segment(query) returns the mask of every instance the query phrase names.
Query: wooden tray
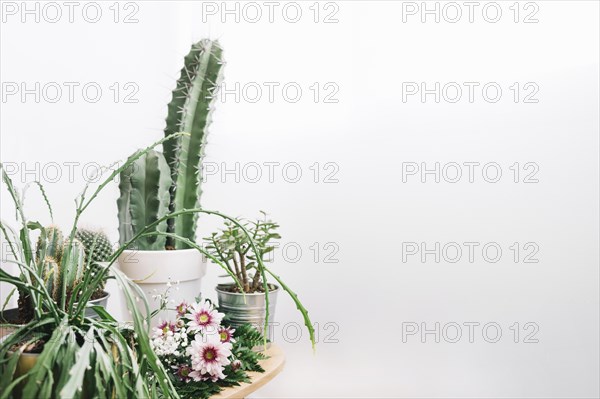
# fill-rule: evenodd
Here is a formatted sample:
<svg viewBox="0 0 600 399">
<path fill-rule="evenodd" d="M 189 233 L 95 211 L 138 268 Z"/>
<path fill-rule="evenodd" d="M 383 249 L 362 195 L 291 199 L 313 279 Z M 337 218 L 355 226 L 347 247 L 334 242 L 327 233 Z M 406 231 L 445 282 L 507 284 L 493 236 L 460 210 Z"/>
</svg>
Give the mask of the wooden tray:
<svg viewBox="0 0 600 399">
<path fill-rule="evenodd" d="M 270 357 L 259 362 L 265 371 L 264 373 L 250 372 L 248 373 L 252 383 L 243 383 L 239 386 L 226 388 L 217 395 L 212 396 L 211 399 L 240 399 L 246 397 L 266 384 L 270 381 L 283 370 L 285 363 L 285 356 L 282 350 L 276 344 L 271 344 L 271 345 L 264 354 Z M 9 329 L 0 329 L 0 338 L 5 335 L 11 332 Z"/>
<path fill-rule="evenodd" d="M 282 350 L 276 344 L 272 344 L 265 353 L 269 358 L 261 361 L 260 364 L 265 369 L 265 373 L 248 372 L 251 382 L 251 384 L 243 383 L 239 386 L 227 388 L 217 395 L 212 396 L 211 399 L 240 399 L 246 397 L 266 384 L 270 381 L 283 370 L 285 363 L 285 356 Z"/>
</svg>

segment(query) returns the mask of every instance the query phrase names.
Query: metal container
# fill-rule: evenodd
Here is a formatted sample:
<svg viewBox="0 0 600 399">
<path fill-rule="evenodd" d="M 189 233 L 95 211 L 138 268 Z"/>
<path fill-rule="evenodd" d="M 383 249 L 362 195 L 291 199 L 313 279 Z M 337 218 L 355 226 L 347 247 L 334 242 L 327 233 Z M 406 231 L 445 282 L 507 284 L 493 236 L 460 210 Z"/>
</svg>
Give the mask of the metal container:
<svg viewBox="0 0 600 399">
<path fill-rule="evenodd" d="M 107 305 L 108 299 L 110 296 L 109 292 L 103 291 L 105 295 L 100 298 L 93 300 L 88 301 L 88 304 L 85 309 L 85 316 L 94 319 L 99 319 L 99 317 L 95 310 L 90 307 L 91 306 L 100 306 L 106 309 Z"/>
<path fill-rule="evenodd" d="M 264 334 L 264 325 L 266 309 L 265 298 L 265 293 L 255 293 L 245 294 L 229 292 L 225 289 L 234 285 L 232 284 L 221 284 L 216 287 L 218 297 L 219 309 L 228 316 L 229 324 L 233 327 L 248 323 L 256 327 L 260 332 Z M 272 341 L 274 337 L 274 326 L 273 324 L 279 287 L 275 285 L 270 285 L 275 288 L 269 291 L 269 316 L 268 323 L 269 327 L 266 335 L 267 339 Z"/>
</svg>

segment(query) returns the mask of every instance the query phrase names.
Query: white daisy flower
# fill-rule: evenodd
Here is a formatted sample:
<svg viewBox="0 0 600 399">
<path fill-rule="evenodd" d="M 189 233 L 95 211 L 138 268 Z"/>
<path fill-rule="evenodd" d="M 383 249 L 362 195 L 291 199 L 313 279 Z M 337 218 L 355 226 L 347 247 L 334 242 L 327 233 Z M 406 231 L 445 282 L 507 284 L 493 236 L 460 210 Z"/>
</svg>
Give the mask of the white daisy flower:
<svg viewBox="0 0 600 399">
<path fill-rule="evenodd" d="M 202 336 L 198 334 L 187 349 L 187 353 L 191 358 L 192 364 L 192 368 L 196 373 L 191 377 L 195 379 L 200 378 L 205 375 L 209 375 L 213 381 L 226 378 L 223 372 L 225 366 L 230 364 L 229 358 L 232 354 L 232 347 L 231 343 L 221 341 L 219 334 L 211 334 Z"/>
<path fill-rule="evenodd" d="M 225 315 L 217 311 L 207 300 L 201 301 L 203 302 L 191 304 L 188 308 L 188 312 L 185 317 L 190 320 L 188 323 L 188 329 L 193 332 L 212 333 L 217 331 L 223 318 Z"/>
</svg>

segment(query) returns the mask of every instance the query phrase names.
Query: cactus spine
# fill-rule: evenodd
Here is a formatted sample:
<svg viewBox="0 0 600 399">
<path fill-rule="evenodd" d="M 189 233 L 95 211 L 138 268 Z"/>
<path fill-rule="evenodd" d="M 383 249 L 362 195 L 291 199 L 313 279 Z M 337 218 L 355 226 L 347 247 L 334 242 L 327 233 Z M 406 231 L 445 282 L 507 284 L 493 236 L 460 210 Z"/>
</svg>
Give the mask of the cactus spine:
<svg viewBox="0 0 600 399">
<path fill-rule="evenodd" d="M 151 151 L 138 159 L 128 168 L 121 173 L 119 187 L 121 194 L 117 202 L 118 206 L 120 242 L 121 246 L 129 241 L 138 233 L 151 223 L 168 214 L 170 197 L 169 190 L 171 183 L 170 170 L 162 153 Z M 138 239 L 132 246 L 137 249 L 144 250 L 165 250 L 165 236 L 152 236 Z M 156 231 L 165 232 L 167 228 L 166 220 L 155 227 Z"/>
<path fill-rule="evenodd" d="M 181 136 L 174 140 L 170 140 L 163 143 L 164 154 L 170 168 L 173 182 L 170 191 L 169 211 L 172 212 L 200 207 L 201 185 L 201 165 L 216 95 L 222 80 L 222 69 L 223 65 L 222 50 L 218 42 L 206 39 L 192 45 L 191 50 L 184 60 L 184 66 L 169 105 L 165 131 L 166 136 L 179 132 L 191 133 L 189 136 Z M 168 231 L 189 239 L 195 242 L 198 214 L 182 215 L 168 221 Z M 169 239 L 166 245 L 177 248 L 188 248 L 185 244 Z"/>
</svg>

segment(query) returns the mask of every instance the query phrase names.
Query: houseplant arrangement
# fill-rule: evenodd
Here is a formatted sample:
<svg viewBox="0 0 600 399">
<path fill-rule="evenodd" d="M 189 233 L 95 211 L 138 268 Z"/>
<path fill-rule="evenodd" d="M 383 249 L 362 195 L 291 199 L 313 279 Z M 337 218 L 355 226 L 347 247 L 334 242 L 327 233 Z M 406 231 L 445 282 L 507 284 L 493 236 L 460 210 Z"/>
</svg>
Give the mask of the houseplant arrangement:
<svg viewBox="0 0 600 399">
<path fill-rule="evenodd" d="M 202 209 L 200 205 L 201 183 L 201 165 L 216 95 L 223 78 L 223 50 L 217 41 L 205 39 L 194 44 L 186 58 L 169 106 L 162 153 L 154 150 L 133 153 L 128 162 L 129 166 L 121 171 L 119 188 L 121 194 L 118 203 L 120 245 L 126 248 L 119 258 L 120 269 L 130 278 L 139 284 L 146 296 L 153 316 L 152 327 L 156 326 L 159 318 L 173 318 L 177 312 L 172 308 L 163 312 L 160 301 L 154 300 L 172 284 L 177 282 L 178 290 L 171 294 L 170 300 L 174 303 L 189 301 L 200 293 L 200 283 L 205 271 L 202 254 L 222 268 L 233 280 L 239 291 L 228 297 L 235 298 L 232 302 L 245 304 L 249 301 L 258 301 L 264 309 L 254 321 L 264 320 L 264 331 L 268 325 L 279 286 L 290 295 L 302 315 L 314 347 L 314 330 L 307 312 L 295 293 L 264 265 L 263 256 L 270 251 L 268 241 L 277 237 L 272 232 L 277 226 L 271 222 L 259 224 L 252 233 L 236 219 L 218 212 Z M 226 259 L 216 253 L 201 247 L 196 242 L 197 223 L 199 214 L 214 215 L 224 219 L 237 235 L 235 239 L 244 239 L 244 258 L 253 261 L 242 274 L 234 272 Z M 267 284 L 267 274 L 271 275 L 280 286 Z M 254 269 L 251 287 L 246 273 Z M 145 304 L 137 304 L 143 313 Z M 223 306 L 228 301 L 223 296 Z"/>
<path fill-rule="evenodd" d="M 209 300 L 199 300 L 190 304 L 184 302 L 177 306 L 177 315 L 175 321 L 162 321 L 153 330 L 151 344 L 165 368 L 172 371 L 171 380 L 180 396 L 186 398 L 204 399 L 220 392 L 222 388 L 238 385 L 242 382 L 250 382 L 247 371 L 264 372 L 258 361 L 266 357 L 262 353 L 253 351 L 252 347 L 259 346 L 264 340 L 258 331 L 248 324 L 233 329 L 224 322 L 224 314 L 218 312 Z"/>
<path fill-rule="evenodd" d="M 121 194 L 118 203 L 120 244 L 123 245 L 148 225 L 161 219 L 169 213 L 177 215 L 157 223 L 154 228 L 156 232 L 168 234 L 140 238 L 130 245 L 119 259 L 121 270 L 140 285 L 147 296 L 153 311 L 158 310 L 159 304 L 151 299 L 155 293 L 164 291 L 166 284 L 177 282 L 179 290 L 172 294 L 172 300 L 178 302 L 186 298 L 193 298 L 199 293 L 201 280 L 206 271 L 206 266 L 201 253 L 194 249 L 187 241 L 195 242 L 198 217 L 198 212 L 178 213 L 183 210 L 200 208 L 201 182 L 200 170 L 215 98 L 222 79 L 222 49 L 217 41 L 205 39 L 194 44 L 184 60 L 184 64 L 170 103 L 166 120 L 165 138 L 179 132 L 189 133 L 163 142 L 163 153 L 151 150 L 121 173 L 119 186 Z M 179 240 L 177 236 L 188 240 Z M 170 315 L 161 314 L 164 318 Z"/>
<path fill-rule="evenodd" d="M 93 238 L 93 242 L 87 251 L 76 237 L 78 233 L 77 225 L 81 215 L 104 187 L 117 176 L 117 171 L 100 185 L 90 197 L 86 198 L 86 190 L 78 197 L 75 218 L 69 235 L 65 238 L 56 227 L 44 228 L 39 222 L 28 220 L 23 211 L 23 200 L 0 164 L 3 181 L 15 206 L 21 228 L 19 234 L 3 222 L 0 223 L 0 232 L 7 242 L 11 258 L 6 261 L 17 265 L 20 273 L 17 277 L 0 268 L 0 282 L 12 284 L 24 299 L 19 303 L 32 311 L 31 319 L 22 324 L 0 322 L 0 328 L 11 328 L 15 330 L 0 341 L 0 398 L 18 397 L 31 398 L 63 397 L 68 398 L 95 397 L 99 398 L 130 397 L 178 397 L 166 371 L 150 346 L 147 322 L 136 309 L 132 309 L 133 326 L 124 328 L 100 306 L 92 307 L 97 317 L 91 317 L 86 311 L 90 300 L 102 286 L 109 269 L 95 264 L 93 259 L 97 254 L 98 237 Z M 123 291 L 128 307 L 133 308 L 139 288 L 117 271 L 113 273 Z M 33 234 L 39 232 L 36 254 L 33 250 Z M 123 249 L 119 249 L 107 259 L 109 266 Z M 50 213 L 52 209 L 41 184 L 40 186 Z"/>
<path fill-rule="evenodd" d="M 168 214 L 140 230 L 127 242 L 116 249 L 105 263 L 99 267 L 84 267 L 80 260 L 85 252 L 77 240 L 79 218 L 104 188 L 122 172 L 166 140 L 186 133 L 176 133 L 135 154 L 122 166 L 113 172 L 87 197 L 87 185 L 76 202 L 77 206 L 72 227 L 65 241 L 72 244 L 62 246 L 62 253 L 57 253 L 59 234 L 55 228 L 46 229 L 40 223 L 28 220 L 23 211 L 22 199 L 0 164 L 3 180 L 16 208 L 21 230 L 17 233 L 4 223 L 0 222 L 0 232 L 8 244 L 12 258 L 5 261 L 18 265 L 20 275 L 14 276 L 0 268 L 0 282 L 11 284 L 31 301 L 33 312 L 32 319 L 23 325 L 0 321 L 0 328 L 11 328 L 16 331 L 0 340 L 0 398 L 19 397 L 112 398 L 116 397 L 177 398 L 179 394 L 173 383 L 173 375 L 156 355 L 149 336 L 150 313 L 144 294 L 139 287 L 120 272 L 111 267 L 127 248 L 138 240 L 157 235 L 180 240 L 210 257 L 208 253 L 191 241 L 172 233 L 155 231 L 155 227 L 169 218 L 185 214 L 199 213 L 212 214 L 237 223 L 234 219 L 218 212 L 199 209 L 183 210 Z M 92 307 L 98 318 L 90 317 L 86 312 L 89 301 L 103 284 L 110 270 L 122 290 L 126 304 L 131 313 L 131 326 L 123 327 L 100 306 Z M 206 392 L 213 391 L 224 385 L 245 380 L 244 374 L 232 369 L 230 378 L 216 385 L 201 385 Z M 87 265 L 92 265 L 98 239 L 96 237 L 86 256 Z M 38 231 L 40 236 L 39 256 L 34 256 L 32 235 Z M 257 344 L 256 335 L 246 335 L 248 344 Z M 138 302 L 144 304 L 145 313 L 135 307 Z M 56 274 L 56 257 L 60 258 L 59 272 Z M 42 192 L 51 213 L 51 207 L 42 187 Z M 257 354 L 254 358 L 246 352 L 247 359 L 258 359 Z M 258 368 L 248 363 L 248 370 Z M 61 288 L 55 285 L 55 275 Z M 242 351 L 251 350 L 245 346 Z"/>
<path fill-rule="evenodd" d="M 270 291 L 275 295 L 277 287 L 267 283 L 267 273 L 289 294 L 300 310 L 314 347 L 314 330 L 307 312 L 295 293 L 264 265 L 263 256 L 269 251 L 268 240 L 278 237 L 273 231 L 275 224 L 258 224 L 252 232 L 237 219 L 199 207 L 200 185 L 199 173 L 212 101 L 221 77 L 221 49 L 215 41 L 203 40 L 192 47 L 170 106 L 165 137 L 152 145 L 131 155 L 123 165 L 115 170 L 88 195 L 89 184 L 76 200 L 75 218 L 66 236 L 55 226 L 45 228 L 40 222 L 28 220 L 23 211 L 23 199 L 0 164 L 2 179 L 16 208 L 20 229 L 18 233 L 0 221 L 0 233 L 8 243 L 12 259 L 6 260 L 18 266 L 19 275 L 13 275 L 0 268 L 0 282 L 13 285 L 19 293 L 23 314 L 31 313 L 22 324 L 0 322 L 0 328 L 10 327 L 15 331 L 0 340 L 0 399 L 11 397 L 56 397 L 74 398 L 178 397 L 189 389 L 202 397 L 223 387 L 247 379 L 246 370 L 260 370 L 257 361 L 261 355 L 251 351 L 261 341 L 266 345 L 266 337 L 247 325 L 232 328 L 219 324 L 218 337 L 232 334 L 236 342 L 220 342 L 224 355 L 218 368 L 202 366 L 199 358 L 201 346 L 196 345 L 197 352 L 187 353 L 191 367 L 197 371 L 195 384 L 177 390 L 173 370 L 165 368 L 174 353 L 157 352 L 162 350 L 149 335 L 152 318 L 157 313 L 150 310 L 145 292 L 122 272 L 111 267 L 118 259 L 121 268 L 130 275 L 138 273 L 141 285 L 163 268 L 167 269 L 166 281 L 154 281 L 160 285 L 202 270 L 202 254 L 219 266 L 233 279 L 237 292 L 243 298 L 259 290 L 264 296 L 264 329 L 270 317 Z M 235 272 L 222 259 L 194 242 L 199 214 L 221 217 L 245 242 L 245 259 L 249 259 L 244 273 Z M 98 196 L 117 176 L 121 176 L 119 201 L 120 245 L 113 251 L 106 237 L 79 228 L 80 217 Z M 131 324 L 123 327 L 101 306 L 94 306 L 90 301 L 106 297 L 102 287 L 109 275 L 117 280 L 131 315 Z M 198 335 L 218 346 L 214 335 L 198 326 L 206 320 L 203 315 L 193 314 L 199 309 L 220 317 L 210 303 L 203 301 L 195 304 L 177 321 L 195 341 Z M 199 284 L 190 284 L 190 289 L 175 291 L 189 300 L 199 293 Z M 38 184 L 51 216 L 52 208 L 42 185 Z M 171 324 L 162 324 L 159 330 L 169 333 Z M 164 155 L 153 149 L 163 144 Z M 35 234 L 40 235 L 34 252 Z M 152 264 L 157 258 L 161 264 Z"/>
<path fill-rule="evenodd" d="M 249 233 L 250 237 L 246 236 L 238 225 L 225 220 L 225 227 L 218 233 L 214 233 L 206 239 L 208 241 L 207 250 L 215 257 L 225 264 L 241 283 L 241 290 L 236 283 L 219 284 L 216 289 L 218 296 L 219 308 L 227 313 L 233 326 L 238 326 L 247 323 L 257 326 L 261 329 L 265 323 L 267 304 L 265 290 L 270 294 L 270 299 L 267 323 L 272 325 L 274 317 L 277 296 L 279 289 L 278 285 L 266 283 L 262 278 L 257 257 L 264 263 L 268 260 L 264 258 L 275 249 L 273 241 L 282 237 L 276 232 L 279 224 L 267 219 L 267 214 L 261 211 L 262 218 L 255 221 L 244 221 L 243 225 Z M 252 252 L 250 239 L 254 241 L 258 253 Z M 268 339 L 272 339 L 272 328 L 264 332 Z"/>
</svg>

